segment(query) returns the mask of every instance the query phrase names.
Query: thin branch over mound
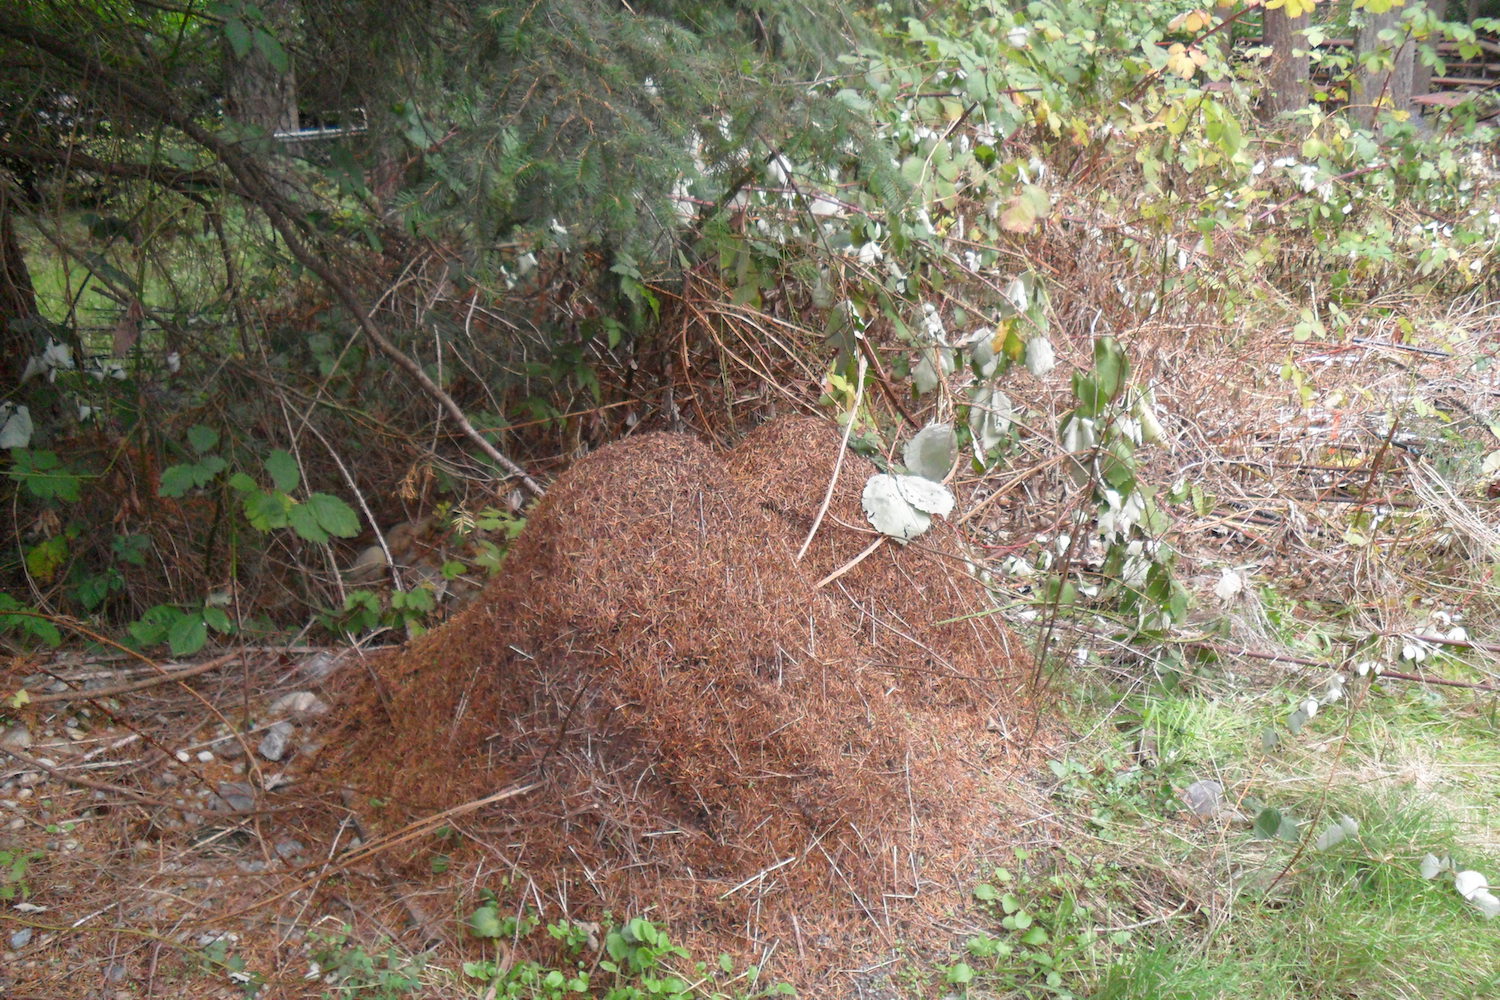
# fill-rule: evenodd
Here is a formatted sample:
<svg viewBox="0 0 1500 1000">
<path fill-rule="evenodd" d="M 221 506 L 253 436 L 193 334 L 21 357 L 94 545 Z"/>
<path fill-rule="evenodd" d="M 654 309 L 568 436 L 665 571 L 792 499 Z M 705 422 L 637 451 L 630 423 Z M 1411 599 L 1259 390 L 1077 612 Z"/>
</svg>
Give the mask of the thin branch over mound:
<svg viewBox="0 0 1500 1000">
<path fill-rule="evenodd" d="M 987 595 L 956 560 L 890 544 L 820 592 L 813 583 L 865 546 L 858 492 L 872 466 L 852 456 L 823 526 L 803 563 L 794 555 L 817 513 L 840 448 L 838 436 L 822 422 L 798 418 L 766 425 L 724 457 L 685 435 L 653 434 L 612 445 L 579 462 L 553 487 L 510 556 L 505 577 L 451 624 L 375 665 L 390 706 L 371 688 L 354 694 L 345 709 L 339 765 L 358 786 L 399 805 L 375 820 L 387 827 L 507 785 L 541 780 L 546 788 L 486 820 L 483 839 L 563 910 L 589 899 L 622 913 L 657 905 L 686 937 L 710 936 L 716 946 L 742 952 L 800 929 L 831 941 L 820 962 L 834 963 L 888 936 L 887 922 L 956 902 L 934 888 L 1000 826 L 1006 795 L 991 770 L 1014 771 L 1018 753 L 985 728 L 988 719 L 1023 712 L 1024 655 L 994 615 L 937 625 L 987 606 Z M 936 545 L 953 551 L 956 536 L 939 532 Z"/>
</svg>

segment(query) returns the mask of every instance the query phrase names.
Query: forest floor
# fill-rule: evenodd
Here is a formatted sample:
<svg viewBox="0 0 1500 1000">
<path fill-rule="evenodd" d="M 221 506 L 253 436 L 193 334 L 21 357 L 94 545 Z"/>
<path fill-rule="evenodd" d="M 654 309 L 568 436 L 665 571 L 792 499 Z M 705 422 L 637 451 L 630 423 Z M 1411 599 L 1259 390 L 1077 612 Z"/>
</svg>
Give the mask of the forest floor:
<svg viewBox="0 0 1500 1000">
<path fill-rule="evenodd" d="M 465 849 L 471 818 L 517 811 L 534 786 L 499 782 L 488 795 L 434 807 L 408 825 L 369 826 L 381 802 L 351 802 L 320 762 L 339 732 L 328 711 L 371 671 L 362 649 L 239 649 L 191 665 L 81 654 L 10 663 L 5 691 L 27 690 L 30 701 L 7 711 L 0 775 L 1 995 L 20 998 L 197 996 L 561 996 L 603 986 L 634 995 L 755 995 L 789 979 L 806 996 L 1060 995 L 1127 996 L 1480 996 L 1497 984 L 1493 925 L 1456 891 L 1454 873 L 1467 868 L 1500 880 L 1500 761 L 1492 588 L 1486 574 L 1500 531 L 1481 465 L 1494 433 L 1471 409 L 1491 392 L 1484 315 L 1450 321 L 1444 347 L 1414 352 L 1381 337 L 1335 347 L 1267 337 L 1213 363 L 1190 364 L 1166 341 L 1150 352 L 1158 402 L 1180 434 L 1153 456 L 1150 476 L 1164 487 L 1188 477 L 1199 492 L 1173 508 L 1179 575 L 1196 597 L 1194 622 L 1144 649 L 1085 607 L 1054 617 L 1004 557 L 992 560 L 994 601 L 1028 643 L 1046 642 L 1036 742 L 1002 766 L 968 745 L 974 772 L 948 795 L 988 798 L 966 815 L 991 817 L 937 884 L 914 877 L 919 894 L 813 891 L 791 933 L 771 940 L 746 927 L 723 957 L 699 946 L 728 939 L 707 909 L 684 922 L 679 899 L 606 915 L 517 897 L 518 869 Z M 976 547 L 1047 532 L 1046 491 L 1027 486 L 989 503 L 966 526 Z M 865 960 L 830 967 L 817 953 L 856 953 L 811 924 L 833 906 L 873 944 Z"/>
</svg>

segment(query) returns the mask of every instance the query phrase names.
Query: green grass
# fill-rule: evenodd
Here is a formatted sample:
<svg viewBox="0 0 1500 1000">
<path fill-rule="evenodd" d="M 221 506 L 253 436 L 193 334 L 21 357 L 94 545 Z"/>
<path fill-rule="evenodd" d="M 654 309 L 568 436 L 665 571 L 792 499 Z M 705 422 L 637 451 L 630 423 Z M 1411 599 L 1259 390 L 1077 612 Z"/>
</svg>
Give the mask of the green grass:
<svg viewBox="0 0 1500 1000">
<path fill-rule="evenodd" d="M 1492 713 L 1468 692 L 1385 681 L 1363 698 L 1329 705 L 1296 737 L 1285 731 L 1284 720 L 1306 682 L 1291 679 L 1268 692 L 1235 694 L 1158 691 L 1116 704 L 1101 692 L 1073 691 L 1079 727 L 1095 734 L 1068 755 L 1077 764 L 1056 766 L 1059 795 L 1089 819 L 1087 836 L 1068 849 L 1127 853 L 1144 864 L 1116 869 L 1118 884 L 1103 890 L 1116 899 L 1133 890 L 1144 898 L 1165 885 L 1177 886 L 1190 904 L 1179 917 L 1143 930 L 1128 951 L 1077 969 L 1067 985 L 1075 995 L 1103 998 L 1287 998 L 1469 998 L 1500 994 L 1500 923 L 1485 919 L 1454 892 L 1451 873 L 1430 881 L 1420 875 L 1421 859 L 1430 852 L 1499 881 L 1500 748 Z M 1191 824 L 1167 792 L 1202 778 L 1218 779 L 1251 818 L 1262 804 L 1275 807 L 1301 823 L 1301 844 L 1258 838 L 1246 823 Z M 1358 836 L 1321 852 L 1310 841 L 1345 813 L 1359 821 Z M 1140 768 L 1131 751 L 1144 728 L 1155 741 L 1158 763 L 1150 772 Z M 1282 741 L 1268 752 L 1259 736 L 1268 725 L 1280 727 Z M 1100 711 L 1112 711 L 1111 724 L 1098 725 Z"/>
<path fill-rule="evenodd" d="M 122 314 L 123 302 L 135 294 L 150 312 L 174 318 L 186 326 L 223 311 L 225 278 L 221 250 L 214 236 L 195 227 L 184 229 L 169 217 L 159 228 L 144 223 L 147 236 L 138 246 L 123 237 L 104 239 L 90 231 L 89 216 L 101 214 L 77 210 L 38 223 L 22 220 L 17 232 L 27 259 L 39 309 L 51 321 L 78 326 L 90 351 L 109 350 L 109 332 Z M 258 280 L 270 291 L 278 284 L 270 279 L 282 262 L 266 255 L 264 228 L 247 222 L 243 212 L 230 207 L 224 220 L 231 233 L 231 253 L 239 282 L 252 288 Z"/>
</svg>

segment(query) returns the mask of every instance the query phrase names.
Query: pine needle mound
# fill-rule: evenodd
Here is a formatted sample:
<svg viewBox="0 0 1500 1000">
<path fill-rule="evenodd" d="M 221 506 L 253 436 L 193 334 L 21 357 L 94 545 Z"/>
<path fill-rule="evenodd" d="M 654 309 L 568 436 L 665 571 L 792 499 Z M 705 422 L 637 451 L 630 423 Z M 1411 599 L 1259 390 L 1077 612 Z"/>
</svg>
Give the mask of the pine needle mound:
<svg viewBox="0 0 1500 1000">
<path fill-rule="evenodd" d="M 863 941 L 878 944 L 940 894 L 983 839 L 996 836 L 1009 803 L 1004 780 L 1020 765 L 1021 752 L 1000 734 L 1018 733 L 1025 657 L 994 615 L 940 623 L 987 609 L 987 597 L 958 556 L 955 534 L 939 531 L 906 548 L 890 542 L 822 589 L 814 586 L 874 540 L 858 508 L 870 463 L 847 454 L 830 508 L 805 559 L 795 559 L 833 476 L 840 438 L 822 421 L 789 418 L 762 427 L 723 457 L 688 435 L 652 434 L 619 442 L 582 459 L 554 484 L 508 557 L 505 574 L 454 621 L 371 665 L 370 680 L 349 695 L 334 748 L 342 778 L 390 803 L 375 820 L 382 830 L 517 784 L 542 783 L 463 827 L 530 886 L 524 891 L 566 909 L 600 903 L 621 915 L 652 905 L 678 935 L 743 953 L 776 937 L 835 956 Z M 437 848 L 421 843 L 410 857 L 414 871 Z"/>
</svg>

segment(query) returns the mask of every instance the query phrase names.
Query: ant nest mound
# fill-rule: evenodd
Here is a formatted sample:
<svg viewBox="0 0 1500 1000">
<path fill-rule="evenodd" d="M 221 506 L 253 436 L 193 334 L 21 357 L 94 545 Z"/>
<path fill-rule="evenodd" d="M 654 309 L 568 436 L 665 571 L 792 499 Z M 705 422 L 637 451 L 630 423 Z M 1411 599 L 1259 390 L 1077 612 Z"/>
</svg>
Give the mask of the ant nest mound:
<svg viewBox="0 0 1500 1000">
<path fill-rule="evenodd" d="M 842 575 L 816 586 L 859 555 L 874 538 L 860 511 L 860 493 L 874 466 L 847 454 L 831 504 L 804 558 L 797 558 L 833 476 L 841 439 L 826 423 L 801 417 L 765 424 L 723 456 L 688 435 L 659 433 L 623 440 L 576 462 L 532 514 L 499 579 L 452 622 L 373 662 L 366 681 L 346 701 L 338 747 L 340 778 L 386 803 L 370 821 L 378 831 L 518 785 L 534 788 L 453 824 L 533 902 L 575 917 L 600 908 L 631 915 L 648 906 L 686 942 L 749 955 L 782 940 L 811 966 L 840 962 L 918 932 L 927 917 L 955 908 L 980 859 L 1017 815 L 1010 780 L 1035 759 L 1002 734 L 1033 730 L 1020 697 L 1030 665 L 961 555 L 957 532 L 942 526 L 910 546 L 888 542 Z M 453 841 L 403 843 L 413 873 Z"/>
</svg>

